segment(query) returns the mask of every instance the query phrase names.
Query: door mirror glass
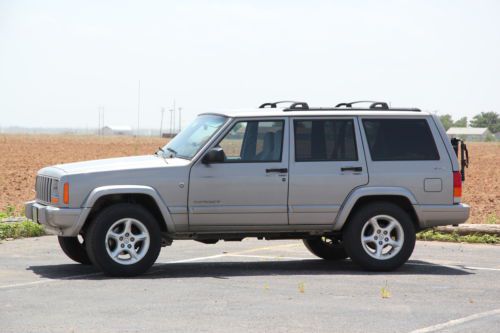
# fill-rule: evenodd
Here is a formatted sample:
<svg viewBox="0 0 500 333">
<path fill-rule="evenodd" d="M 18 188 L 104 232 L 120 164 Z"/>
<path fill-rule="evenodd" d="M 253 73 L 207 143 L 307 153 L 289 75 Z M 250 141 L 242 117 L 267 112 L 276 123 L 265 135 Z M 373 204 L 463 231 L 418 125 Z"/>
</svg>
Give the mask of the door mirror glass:
<svg viewBox="0 0 500 333">
<path fill-rule="evenodd" d="M 204 164 L 219 163 L 223 163 L 225 160 L 225 154 L 222 148 L 218 147 L 216 147 L 211 149 L 206 153 L 202 159 L 202 163 Z"/>
</svg>

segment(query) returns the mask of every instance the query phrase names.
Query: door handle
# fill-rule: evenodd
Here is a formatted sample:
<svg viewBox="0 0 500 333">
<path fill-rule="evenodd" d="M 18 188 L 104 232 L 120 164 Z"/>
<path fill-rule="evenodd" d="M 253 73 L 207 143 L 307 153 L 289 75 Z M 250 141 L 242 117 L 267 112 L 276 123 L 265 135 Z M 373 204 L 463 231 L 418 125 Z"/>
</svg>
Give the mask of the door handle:
<svg viewBox="0 0 500 333">
<path fill-rule="evenodd" d="M 361 172 L 362 171 L 362 167 L 341 167 L 341 171 L 343 171 L 341 172 L 346 171 Z"/>
<path fill-rule="evenodd" d="M 266 173 L 288 173 L 288 169 L 286 168 L 269 168 L 271 169 L 266 169 Z"/>
</svg>

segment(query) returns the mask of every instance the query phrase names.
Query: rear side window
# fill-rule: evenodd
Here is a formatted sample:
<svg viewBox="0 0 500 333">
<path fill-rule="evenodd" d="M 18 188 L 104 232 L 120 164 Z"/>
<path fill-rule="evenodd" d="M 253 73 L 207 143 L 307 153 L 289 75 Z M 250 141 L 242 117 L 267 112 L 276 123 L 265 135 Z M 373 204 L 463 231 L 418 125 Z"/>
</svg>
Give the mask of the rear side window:
<svg viewBox="0 0 500 333">
<path fill-rule="evenodd" d="M 367 139 L 372 160 L 375 161 L 404 161 L 427 160 L 439 160 L 439 156 L 433 136 L 426 119 L 364 119 L 363 124 Z"/>
<path fill-rule="evenodd" d="M 295 148 L 295 161 L 299 162 L 322 161 L 354 161 L 358 160 L 355 137 L 354 124 L 352 119 L 333 119 L 329 120 L 324 119 L 320 120 L 294 120 L 294 126 Z"/>
</svg>

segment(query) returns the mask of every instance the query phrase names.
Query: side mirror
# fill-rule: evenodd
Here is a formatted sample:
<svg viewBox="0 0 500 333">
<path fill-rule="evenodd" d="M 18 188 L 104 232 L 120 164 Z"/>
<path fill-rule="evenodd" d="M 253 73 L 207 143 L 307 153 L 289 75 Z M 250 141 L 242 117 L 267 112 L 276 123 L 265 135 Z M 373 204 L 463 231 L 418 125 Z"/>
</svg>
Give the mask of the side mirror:
<svg viewBox="0 0 500 333">
<path fill-rule="evenodd" d="M 218 147 L 216 147 L 211 149 L 206 153 L 202 159 L 202 163 L 204 164 L 219 163 L 223 163 L 225 160 L 225 154 L 222 148 Z"/>
</svg>

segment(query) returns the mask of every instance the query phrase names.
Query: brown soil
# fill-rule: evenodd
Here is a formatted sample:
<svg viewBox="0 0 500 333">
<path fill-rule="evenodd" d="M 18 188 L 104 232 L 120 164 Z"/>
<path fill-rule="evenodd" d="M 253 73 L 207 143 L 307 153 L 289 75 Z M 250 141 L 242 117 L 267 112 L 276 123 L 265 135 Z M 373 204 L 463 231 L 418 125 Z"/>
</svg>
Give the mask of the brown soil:
<svg viewBox="0 0 500 333">
<path fill-rule="evenodd" d="M 160 146 L 166 144 L 166 139 L 157 138 L 107 137 L 48 135 L 0 135 L 0 211 L 4 210 L 9 206 L 14 206 L 18 212 L 22 211 L 24 201 L 34 198 L 34 181 L 37 170 L 45 166 L 62 163 L 103 158 L 147 154 L 153 153 Z M 471 205 L 472 209 L 470 223 L 500 223 L 500 143 L 468 143 L 471 160 L 470 166 L 466 173 L 466 181 L 464 185 L 463 201 Z"/>
</svg>

